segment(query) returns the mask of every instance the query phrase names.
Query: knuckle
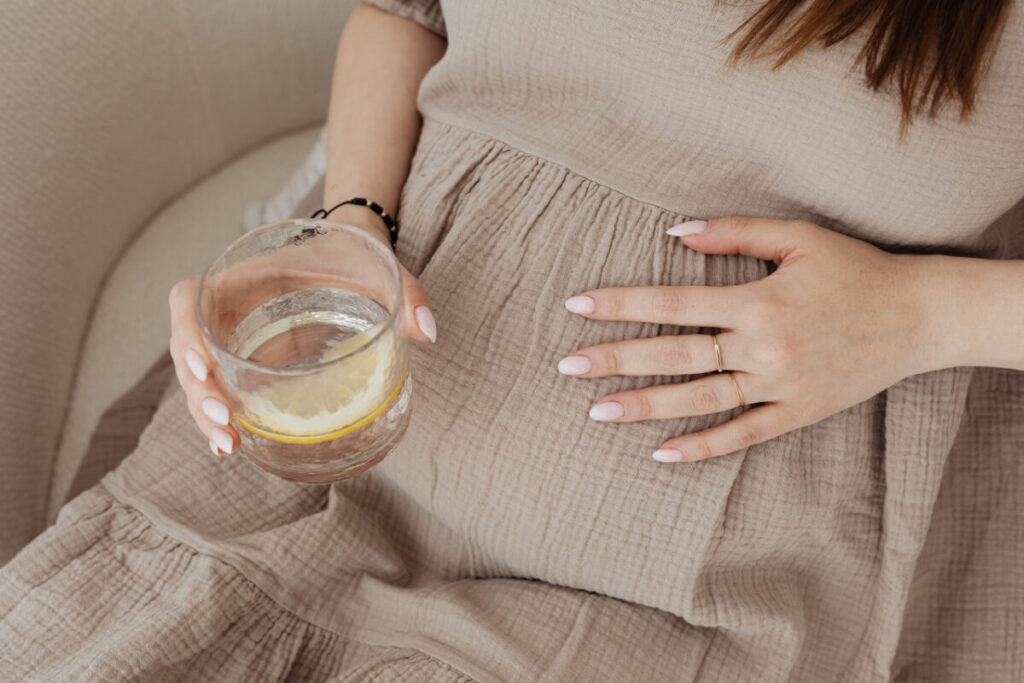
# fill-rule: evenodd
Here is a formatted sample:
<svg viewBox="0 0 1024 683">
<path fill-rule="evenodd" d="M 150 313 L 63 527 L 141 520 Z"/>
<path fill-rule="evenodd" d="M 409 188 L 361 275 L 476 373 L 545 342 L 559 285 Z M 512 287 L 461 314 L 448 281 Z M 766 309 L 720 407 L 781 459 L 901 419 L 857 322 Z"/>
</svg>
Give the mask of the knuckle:
<svg viewBox="0 0 1024 683">
<path fill-rule="evenodd" d="M 639 392 L 630 397 L 631 410 L 632 416 L 637 419 L 646 419 L 654 416 L 654 407 L 652 402 L 645 392 Z"/>
<path fill-rule="evenodd" d="M 599 362 L 602 369 L 609 374 L 620 374 L 623 367 L 620 351 L 614 346 L 609 346 L 602 349 L 599 355 Z"/>
<path fill-rule="evenodd" d="M 743 216 L 722 216 L 718 218 L 713 218 L 708 221 L 708 231 L 710 232 L 714 230 L 725 230 L 734 229 L 740 225 L 744 219 Z"/>
<path fill-rule="evenodd" d="M 737 232 L 743 233 L 748 231 L 754 225 L 754 219 L 746 216 L 733 216 L 731 218 L 732 228 Z"/>
<path fill-rule="evenodd" d="M 745 216 L 727 216 L 718 220 L 716 227 L 730 230 L 734 232 L 741 233 L 747 230 L 751 224 L 753 219 Z"/>
<path fill-rule="evenodd" d="M 652 304 L 655 313 L 663 317 L 667 317 L 677 315 L 682 308 L 684 304 L 682 291 L 677 288 L 670 288 L 660 291 L 654 298 Z"/>
<path fill-rule="evenodd" d="M 690 409 L 698 413 L 713 412 L 719 409 L 721 402 L 717 393 L 709 387 L 696 387 L 689 398 Z"/>
<path fill-rule="evenodd" d="M 195 293 L 195 289 L 197 284 L 197 278 L 194 277 L 176 282 L 171 288 L 168 297 L 169 304 L 172 311 L 183 310 L 192 304 L 192 299 Z"/>
<path fill-rule="evenodd" d="M 690 449 L 693 453 L 693 460 L 704 460 L 715 456 L 707 440 L 702 439 L 694 441 Z"/>
<path fill-rule="evenodd" d="M 684 370 L 692 365 L 692 354 L 683 344 L 679 339 L 669 338 L 658 345 L 657 354 L 656 359 L 659 365 L 670 371 L 679 371 Z"/>
<path fill-rule="evenodd" d="M 171 288 L 169 292 L 169 303 L 173 306 L 180 302 L 184 296 L 184 291 L 187 284 L 186 279 L 175 283 Z"/>
<path fill-rule="evenodd" d="M 736 443 L 737 449 L 747 448 L 763 441 L 763 432 L 760 428 L 753 426 L 747 426 L 738 433 Z"/>
<path fill-rule="evenodd" d="M 617 291 L 613 290 L 604 293 L 600 296 L 598 306 L 601 308 L 599 312 L 608 317 L 620 317 L 624 307 L 623 296 Z"/>
</svg>

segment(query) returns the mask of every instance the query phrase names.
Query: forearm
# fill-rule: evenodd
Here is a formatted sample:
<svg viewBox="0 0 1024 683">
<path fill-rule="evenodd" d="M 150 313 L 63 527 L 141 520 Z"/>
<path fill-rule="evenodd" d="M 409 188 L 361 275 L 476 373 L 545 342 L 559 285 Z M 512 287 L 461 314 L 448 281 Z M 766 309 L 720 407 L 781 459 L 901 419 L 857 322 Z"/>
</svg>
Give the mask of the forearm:
<svg viewBox="0 0 1024 683">
<path fill-rule="evenodd" d="M 920 259 L 918 280 L 932 323 L 929 335 L 939 350 L 940 366 L 986 366 L 1024 370 L 1024 260 L 995 260 L 944 256 L 910 257 Z"/>
<path fill-rule="evenodd" d="M 398 17 L 370 5 L 360 4 L 354 9 L 339 41 L 329 107 L 327 157 L 324 202 L 326 208 L 355 196 L 363 196 L 380 203 L 390 215 L 395 215 L 420 130 L 420 120 L 416 107 L 416 97 L 423 75 L 442 57 L 447 44 L 443 39 L 413 21 Z M 365 225 L 375 225 L 386 240 L 386 228 L 366 208 L 346 206 L 331 214 L 330 219 Z"/>
</svg>

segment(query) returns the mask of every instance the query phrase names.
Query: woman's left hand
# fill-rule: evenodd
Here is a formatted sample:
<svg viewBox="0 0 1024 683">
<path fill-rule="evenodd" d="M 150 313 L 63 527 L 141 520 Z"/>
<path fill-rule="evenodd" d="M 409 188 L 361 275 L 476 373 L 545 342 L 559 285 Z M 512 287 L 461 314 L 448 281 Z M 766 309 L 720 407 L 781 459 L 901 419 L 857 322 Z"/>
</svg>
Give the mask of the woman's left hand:
<svg viewBox="0 0 1024 683">
<path fill-rule="evenodd" d="M 779 267 L 765 279 L 739 285 L 612 287 L 586 291 L 565 301 L 569 310 L 595 320 L 637 321 L 682 326 L 722 328 L 718 338 L 723 370 L 692 381 L 608 394 L 591 407 L 590 416 L 598 421 L 624 422 L 701 415 L 757 404 L 731 420 L 706 430 L 670 438 L 653 455 L 662 462 L 695 461 L 730 453 L 816 422 L 867 399 L 909 375 L 942 367 L 942 337 L 928 312 L 934 308 L 916 272 L 927 256 L 893 255 L 862 241 L 804 222 L 731 217 L 706 221 L 691 221 L 671 229 L 689 248 L 708 254 L 741 254 L 775 262 Z M 577 350 L 558 364 L 559 371 L 582 378 L 622 375 L 699 374 L 718 370 L 712 335 L 667 335 L 595 345 Z"/>
</svg>

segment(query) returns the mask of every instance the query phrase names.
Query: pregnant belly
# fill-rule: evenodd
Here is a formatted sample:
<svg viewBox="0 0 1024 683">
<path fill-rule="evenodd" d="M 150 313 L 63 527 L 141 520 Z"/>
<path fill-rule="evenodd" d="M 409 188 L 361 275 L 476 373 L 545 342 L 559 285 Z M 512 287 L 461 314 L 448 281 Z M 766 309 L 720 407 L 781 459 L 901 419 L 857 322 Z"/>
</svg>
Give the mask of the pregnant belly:
<svg viewBox="0 0 1024 683">
<path fill-rule="evenodd" d="M 609 392 L 683 380 L 671 376 L 576 379 L 556 372 L 558 359 L 582 346 L 621 339 L 680 333 L 687 329 L 646 323 L 589 321 L 565 311 L 564 300 L 579 291 L 596 287 L 662 284 L 731 284 L 764 276 L 765 264 L 740 257 L 706 257 L 663 235 L 666 227 L 687 218 L 629 198 L 560 167 L 483 137 L 440 125 L 427 126 L 402 198 L 399 257 L 424 284 L 439 326 L 435 345 L 414 344 L 411 358 L 415 383 L 411 425 L 402 443 L 381 467 L 384 473 L 475 549 L 463 570 L 473 576 L 522 576 L 611 595 L 699 620 L 707 617 L 693 601 L 719 561 L 731 570 L 760 562 L 763 570 L 791 571 L 786 559 L 809 554 L 824 567 L 840 567 L 849 559 L 843 546 L 829 546 L 826 538 L 847 510 L 862 527 L 876 494 L 881 405 L 877 397 L 816 426 L 714 461 L 666 466 L 653 461 L 651 453 L 665 438 L 706 427 L 732 414 L 617 424 L 597 423 L 588 417 L 589 406 Z"/>
</svg>

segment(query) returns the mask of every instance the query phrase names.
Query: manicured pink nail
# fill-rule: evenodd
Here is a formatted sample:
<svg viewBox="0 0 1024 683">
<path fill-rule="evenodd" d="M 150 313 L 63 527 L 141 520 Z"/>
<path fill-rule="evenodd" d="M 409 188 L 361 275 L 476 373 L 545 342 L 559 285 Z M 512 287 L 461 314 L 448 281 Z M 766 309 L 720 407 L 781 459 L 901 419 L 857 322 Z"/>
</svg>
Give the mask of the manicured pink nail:
<svg viewBox="0 0 1024 683">
<path fill-rule="evenodd" d="M 706 231 L 707 227 L 707 221 L 703 220 L 691 220 L 673 226 L 666 231 L 666 234 L 674 236 L 684 236 L 702 233 Z"/>
<path fill-rule="evenodd" d="M 655 450 L 652 457 L 659 462 L 680 462 L 683 460 L 683 456 L 682 452 L 676 449 L 666 448 Z"/>
<path fill-rule="evenodd" d="M 590 359 L 585 356 L 579 355 L 574 355 L 563 358 L 559 362 L 557 368 L 560 373 L 568 375 L 576 375 L 583 374 L 591 370 L 592 366 Z"/>
<path fill-rule="evenodd" d="M 414 309 L 415 316 L 420 330 L 429 338 L 431 342 L 436 342 L 436 322 L 429 307 L 425 305 L 421 305 Z"/>
<path fill-rule="evenodd" d="M 233 452 L 234 448 L 233 439 L 229 433 L 219 427 L 215 427 L 211 431 L 210 437 L 212 442 L 221 450 L 226 454 Z"/>
<path fill-rule="evenodd" d="M 609 401 L 596 404 L 589 410 L 589 417 L 595 420 L 604 421 L 615 419 L 624 416 L 624 408 L 622 404 L 616 401 Z"/>
<path fill-rule="evenodd" d="M 569 298 L 565 302 L 566 308 L 571 312 L 579 314 L 588 314 L 594 312 L 595 308 L 595 302 L 590 296 L 574 296 Z"/>
<path fill-rule="evenodd" d="M 221 453 L 217 446 L 212 439 L 209 441 L 209 445 L 211 450 L 214 455 L 219 456 L 221 455 Z"/>
<path fill-rule="evenodd" d="M 186 363 L 194 376 L 201 382 L 205 381 L 208 375 L 208 369 L 196 351 L 190 348 L 186 351 L 185 356 Z"/>
<path fill-rule="evenodd" d="M 203 400 L 201 404 L 201 408 L 204 414 L 214 422 L 220 425 L 227 425 L 229 421 L 229 412 L 227 406 L 212 397 L 208 397 Z"/>
</svg>

